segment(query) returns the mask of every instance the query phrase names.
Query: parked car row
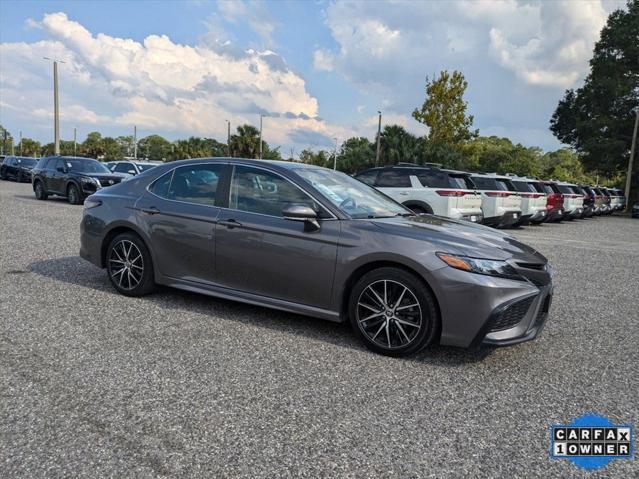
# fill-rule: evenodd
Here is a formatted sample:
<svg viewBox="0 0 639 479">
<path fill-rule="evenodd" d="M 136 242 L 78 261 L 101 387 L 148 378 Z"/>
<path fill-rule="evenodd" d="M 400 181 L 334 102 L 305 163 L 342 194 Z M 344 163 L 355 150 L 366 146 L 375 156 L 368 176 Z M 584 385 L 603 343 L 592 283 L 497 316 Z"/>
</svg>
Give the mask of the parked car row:
<svg viewBox="0 0 639 479">
<path fill-rule="evenodd" d="M 37 199 L 46 200 L 51 194 L 66 197 L 71 204 L 82 204 L 85 198 L 102 188 L 114 185 L 156 166 L 161 163 L 130 161 L 120 161 L 105 163 L 90 158 L 62 156 L 45 157 L 40 159 L 28 157 L 14 156 L 5 156 L 0 166 L 0 179 L 31 182 Z"/>
<path fill-rule="evenodd" d="M 553 180 L 545 180 L 492 173 L 472 173 L 445 169 L 435 164 L 417 165 L 401 163 L 397 165 L 368 169 L 355 175 L 357 179 L 379 190 L 417 213 L 428 213 L 455 219 L 461 219 L 497 227 L 515 226 L 590 217 L 596 215 L 609 214 L 625 208 L 626 200 L 620 189 L 596 187 Z"/>
</svg>

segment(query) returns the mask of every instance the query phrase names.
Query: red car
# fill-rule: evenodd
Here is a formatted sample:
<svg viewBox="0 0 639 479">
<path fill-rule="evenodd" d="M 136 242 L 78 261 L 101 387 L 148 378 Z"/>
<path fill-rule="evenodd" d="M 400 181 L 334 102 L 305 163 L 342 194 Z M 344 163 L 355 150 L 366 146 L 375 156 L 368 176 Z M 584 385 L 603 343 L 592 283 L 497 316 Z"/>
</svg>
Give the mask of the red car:
<svg viewBox="0 0 639 479">
<path fill-rule="evenodd" d="M 547 209 L 546 221 L 559 221 L 563 218 L 564 198 L 558 187 L 556 182 L 552 181 L 542 181 L 543 188 L 547 194 L 547 200 L 546 211 Z"/>
</svg>

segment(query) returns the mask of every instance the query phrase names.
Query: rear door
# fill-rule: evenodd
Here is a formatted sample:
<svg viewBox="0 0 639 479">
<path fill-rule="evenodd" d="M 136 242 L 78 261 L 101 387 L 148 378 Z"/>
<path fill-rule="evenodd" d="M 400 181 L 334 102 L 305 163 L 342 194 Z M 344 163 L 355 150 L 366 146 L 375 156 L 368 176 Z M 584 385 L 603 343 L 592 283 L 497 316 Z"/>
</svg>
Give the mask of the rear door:
<svg viewBox="0 0 639 479">
<path fill-rule="evenodd" d="M 146 232 L 150 236 L 158 268 L 163 275 L 174 279 L 204 283 L 215 283 L 215 224 L 221 211 L 216 201 L 218 191 L 228 167 L 226 163 L 202 163 L 182 166 L 170 171 L 155 181 L 136 203 L 139 218 Z"/>
<path fill-rule="evenodd" d="M 401 203 L 411 199 L 411 191 L 413 187 L 410 178 L 410 170 L 405 168 L 390 168 L 379 171 L 375 184 L 375 187 L 392 198 Z"/>
</svg>

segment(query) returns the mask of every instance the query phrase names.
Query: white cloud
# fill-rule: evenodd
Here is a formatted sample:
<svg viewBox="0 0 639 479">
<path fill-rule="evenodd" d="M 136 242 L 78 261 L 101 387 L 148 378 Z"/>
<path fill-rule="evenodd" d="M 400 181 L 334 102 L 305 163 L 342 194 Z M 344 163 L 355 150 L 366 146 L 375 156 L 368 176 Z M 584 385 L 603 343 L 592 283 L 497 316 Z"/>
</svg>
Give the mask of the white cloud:
<svg viewBox="0 0 639 479">
<path fill-rule="evenodd" d="M 245 1 L 243 0 L 226 0 L 218 3 L 218 7 L 221 17 L 228 22 L 235 24 L 241 21 L 247 22 L 250 27 L 262 40 L 269 47 L 273 45 L 272 35 L 277 25 L 266 6 L 265 2 L 258 0 Z"/>
<path fill-rule="evenodd" d="M 272 51 L 241 50 L 226 44 L 192 46 L 175 43 L 166 35 L 150 35 L 141 42 L 90 32 L 79 23 L 71 20 L 63 13 L 46 14 L 38 24 L 47 35 L 47 40 L 33 43 L 4 43 L 0 45 L 0 82 L 4 103 L 20 108 L 22 117 L 44 118 L 51 115 L 50 68 L 42 59 L 43 55 L 63 59 L 68 63 L 60 64 L 61 112 L 62 123 L 130 127 L 135 124 L 142 131 L 158 133 L 195 134 L 226 138 L 225 119 L 229 119 L 234 127 L 242 123 L 257 123 L 260 114 L 268 115 L 265 139 L 273 144 L 292 144 L 301 133 L 312 133 L 316 139 L 329 138 L 338 133 L 346 136 L 350 130 L 331 125 L 317 118 L 319 102 L 308 93 L 304 80 L 288 68 L 284 60 Z"/>
<path fill-rule="evenodd" d="M 313 55 L 313 63 L 314 67 L 318 70 L 327 71 L 332 71 L 334 67 L 333 66 L 333 54 L 325 50 L 320 50 L 315 51 Z"/>
</svg>

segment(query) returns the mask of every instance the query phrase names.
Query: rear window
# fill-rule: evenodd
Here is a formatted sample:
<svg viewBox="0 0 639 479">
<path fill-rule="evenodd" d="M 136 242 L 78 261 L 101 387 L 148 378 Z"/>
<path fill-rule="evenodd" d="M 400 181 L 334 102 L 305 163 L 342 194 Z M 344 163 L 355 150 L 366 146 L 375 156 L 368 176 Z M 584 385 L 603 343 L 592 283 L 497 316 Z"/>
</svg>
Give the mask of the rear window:
<svg viewBox="0 0 639 479">
<path fill-rule="evenodd" d="M 571 187 L 566 185 L 558 185 L 558 187 L 559 191 L 563 194 L 573 194 L 573 191 Z"/>
<path fill-rule="evenodd" d="M 409 171 L 405 169 L 390 169 L 390 170 L 382 170 L 377 179 L 375 186 L 380 187 L 411 187 L 411 184 L 409 176 Z"/>
<path fill-rule="evenodd" d="M 546 191 L 542 184 L 538 182 L 529 182 L 529 184 L 533 189 L 533 191 L 540 193 L 546 193 Z"/>
<path fill-rule="evenodd" d="M 572 191 L 576 194 L 580 195 L 584 195 L 584 192 L 581 190 L 582 189 L 576 186 L 572 186 L 574 187 L 571 187 Z"/>
<path fill-rule="evenodd" d="M 559 189 L 558 189 L 557 185 L 550 183 L 544 183 L 543 185 L 545 192 L 549 194 L 553 194 L 560 193 Z"/>
<path fill-rule="evenodd" d="M 478 189 L 482 190 L 505 191 L 517 191 L 515 187 L 511 181 L 506 179 L 485 177 L 471 177 L 472 181 L 474 182 Z"/>
<path fill-rule="evenodd" d="M 536 192 L 536 190 L 533 185 L 524 181 L 521 181 L 513 180 L 512 183 L 517 191 L 527 193 L 532 192 Z"/>
<path fill-rule="evenodd" d="M 475 189 L 475 185 L 468 175 L 458 175 L 450 174 L 449 179 L 451 187 L 459 189 Z"/>
<path fill-rule="evenodd" d="M 355 178 L 370 186 L 374 186 L 377 175 L 379 170 L 367 170 L 356 175 Z"/>
</svg>

